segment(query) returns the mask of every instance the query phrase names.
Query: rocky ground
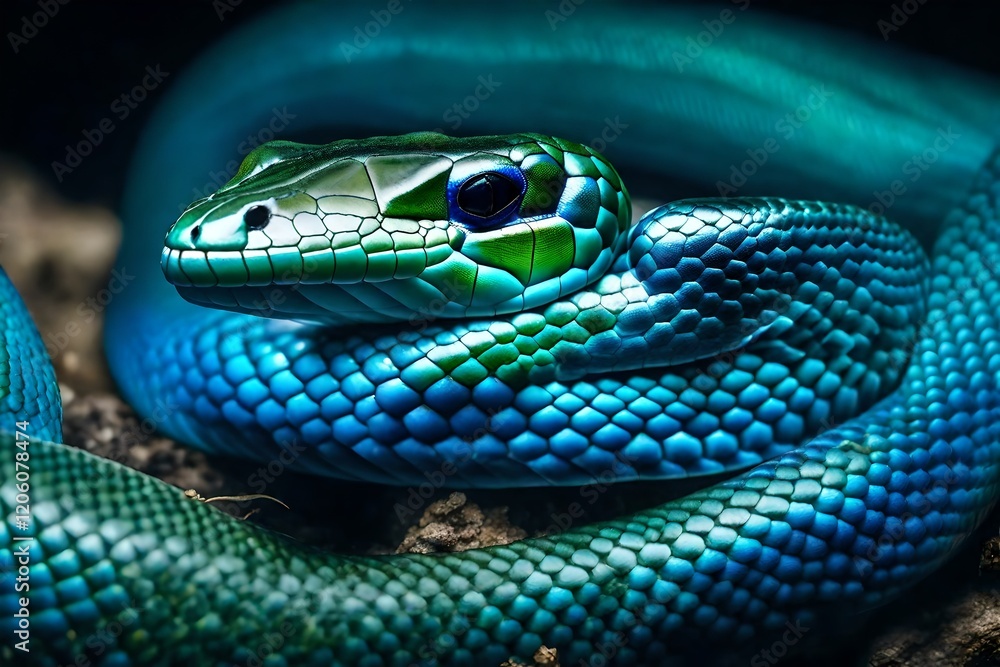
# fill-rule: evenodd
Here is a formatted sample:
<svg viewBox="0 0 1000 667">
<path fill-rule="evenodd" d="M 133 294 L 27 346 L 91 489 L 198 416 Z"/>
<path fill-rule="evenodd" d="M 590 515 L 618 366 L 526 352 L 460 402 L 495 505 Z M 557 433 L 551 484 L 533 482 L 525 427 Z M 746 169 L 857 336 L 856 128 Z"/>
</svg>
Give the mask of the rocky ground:
<svg viewBox="0 0 1000 667">
<path fill-rule="evenodd" d="M 101 308 L 87 301 L 105 287 L 119 238 L 118 221 L 107 209 L 65 204 L 13 163 L 0 163 L 0 262 L 20 290 L 52 352 L 63 394 L 65 413 L 64 436 L 67 443 L 119 461 L 214 502 L 222 510 L 316 544 L 354 553 L 424 552 L 458 550 L 511 541 L 557 529 L 559 509 L 580 498 L 580 489 L 453 492 L 440 489 L 427 498 L 411 489 L 388 488 L 318 479 L 286 472 L 266 487 L 269 498 L 246 499 L 250 479 L 261 472 L 253 463 L 212 458 L 152 432 L 116 395 L 101 352 Z M 995 513 L 948 565 L 899 601 L 881 610 L 862 632 L 834 646 L 817 647 L 821 654 L 800 664 L 867 665 L 874 667 L 978 667 L 1000 663 L 1000 537 L 988 545 L 984 571 L 979 573 L 982 545 L 997 534 L 1000 514 Z M 651 483 L 599 489 L 598 501 L 586 506 L 586 520 L 606 518 L 668 498 L 666 485 Z M 536 665 L 558 666 L 558 657 L 543 649 L 535 657 Z M 97 313 L 91 320 L 81 314 L 86 310 Z"/>
</svg>

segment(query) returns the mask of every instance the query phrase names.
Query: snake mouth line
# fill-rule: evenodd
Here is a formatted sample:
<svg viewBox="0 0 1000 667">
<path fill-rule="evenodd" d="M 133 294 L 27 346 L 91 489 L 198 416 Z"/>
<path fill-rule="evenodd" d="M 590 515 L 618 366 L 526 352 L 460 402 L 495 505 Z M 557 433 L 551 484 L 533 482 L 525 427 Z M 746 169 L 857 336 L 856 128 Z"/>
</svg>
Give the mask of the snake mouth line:
<svg viewBox="0 0 1000 667">
<path fill-rule="evenodd" d="M 360 245 L 334 249 L 328 246 L 304 251 L 296 246 L 235 250 L 194 250 L 165 247 L 161 253 L 160 265 L 166 279 L 177 287 L 249 287 L 304 285 L 370 283 L 411 278 L 445 261 L 454 251 L 448 243 L 439 243 L 430 247 L 370 252 Z"/>
<path fill-rule="evenodd" d="M 396 264 L 385 270 L 374 262 L 357 262 L 358 252 L 347 256 L 333 251 L 300 254 L 283 250 L 207 251 L 166 248 L 161 253 L 161 270 L 185 300 L 202 306 L 272 318 L 299 319 L 338 325 L 354 323 L 423 322 L 444 319 L 494 318 L 544 306 L 558 296 L 550 285 L 536 286 L 506 300 L 474 307 L 470 303 L 475 287 L 458 272 L 449 274 L 437 284 L 413 279 L 414 264 Z M 606 261 L 590 267 L 569 269 L 559 282 L 559 292 L 570 296 L 579 292 L 604 274 Z M 425 253 L 419 249 L 421 269 L 436 269 L 450 253 L 448 246 L 442 245 Z M 337 262 L 356 262 L 362 268 L 349 275 L 343 270 L 334 279 L 331 265 Z"/>
</svg>

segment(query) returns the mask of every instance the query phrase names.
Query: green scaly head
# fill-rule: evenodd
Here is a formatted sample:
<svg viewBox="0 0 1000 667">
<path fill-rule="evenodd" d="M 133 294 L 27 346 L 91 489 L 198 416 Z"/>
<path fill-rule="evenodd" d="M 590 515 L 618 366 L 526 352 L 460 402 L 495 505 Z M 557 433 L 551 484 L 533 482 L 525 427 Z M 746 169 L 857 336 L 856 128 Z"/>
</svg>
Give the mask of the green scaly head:
<svg viewBox="0 0 1000 667">
<path fill-rule="evenodd" d="M 318 147 L 281 141 L 263 144 L 248 155 L 234 178 L 210 197 L 194 202 L 169 230 L 160 262 L 166 277 L 188 301 L 236 311 L 326 322 L 380 322 L 410 319 L 415 312 L 441 317 L 491 316 L 540 306 L 578 290 L 602 276 L 622 249 L 631 218 L 630 199 L 615 169 L 602 156 L 586 146 L 533 133 L 457 139 L 434 133 L 416 133 L 402 136 L 340 141 Z"/>
</svg>

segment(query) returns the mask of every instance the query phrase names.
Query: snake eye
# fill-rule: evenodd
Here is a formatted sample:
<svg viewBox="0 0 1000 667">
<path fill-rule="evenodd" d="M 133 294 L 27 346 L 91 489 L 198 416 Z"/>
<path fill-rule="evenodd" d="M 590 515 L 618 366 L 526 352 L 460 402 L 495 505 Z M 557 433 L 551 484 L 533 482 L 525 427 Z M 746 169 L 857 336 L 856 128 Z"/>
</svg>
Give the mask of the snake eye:
<svg viewBox="0 0 1000 667">
<path fill-rule="evenodd" d="M 468 215 L 483 218 L 492 218 L 509 209 L 512 204 L 518 200 L 522 190 L 521 186 L 502 174 L 495 172 L 486 172 L 471 176 L 460 187 L 457 194 L 457 203 L 460 209 Z"/>
<path fill-rule="evenodd" d="M 270 216 L 270 211 L 266 206 L 260 205 L 256 205 L 249 208 L 244 214 L 244 221 L 248 229 L 258 230 L 264 228 L 268 223 Z"/>
</svg>

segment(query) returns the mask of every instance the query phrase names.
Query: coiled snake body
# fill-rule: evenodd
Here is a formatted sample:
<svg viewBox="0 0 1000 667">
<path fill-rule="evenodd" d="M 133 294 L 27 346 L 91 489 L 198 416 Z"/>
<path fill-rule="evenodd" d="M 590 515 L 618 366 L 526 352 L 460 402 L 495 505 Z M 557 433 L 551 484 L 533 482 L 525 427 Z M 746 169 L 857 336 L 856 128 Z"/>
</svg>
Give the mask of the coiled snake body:
<svg viewBox="0 0 1000 667">
<path fill-rule="evenodd" d="M 692 15 L 675 9 L 641 13 L 598 6 L 554 36 L 514 30 L 534 20 L 523 7 L 497 18 L 497 37 L 458 47 L 467 11 L 413 10 L 348 61 L 324 34 L 343 11 L 305 5 L 238 33 L 178 84 L 145 135 L 123 210 L 131 232 L 121 258 L 139 277 L 109 312 L 109 360 L 125 395 L 143 414 L 169 404 L 161 429 L 202 449 L 270 459 L 291 444 L 306 447 L 296 466 L 328 476 L 406 484 L 447 465 L 450 485 L 582 484 L 613 465 L 621 477 L 676 477 L 751 468 L 731 480 L 632 516 L 504 546 L 452 554 L 354 558 L 321 553 L 219 513 L 144 475 L 53 443 L 31 444 L 31 656 L 39 664 L 64 664 L 84 655 L 95 664 L 493 664 L 549 646 L 566 665 L 599 658 L 617 664 L 681 664 L 688 657 L 725 660 L 787 626 L 813 627 L 887 600 L 941 564 L 995 502 L 1000 453 L 997 258 L 1000 164 L 991 152 L 994 112 L 977 94 L 976 82 L 935 65 L 889 61 L 884 70 L 858 75 L 863 52 L 833 66 L 803 56 L 840 43 L 821 32 L 807 46 L 774 42 L 782 29 L 743 15 L 744 30 L 683 70 L 669 56 Z M 159 248 L 163 223 L 247 128 L 261 127 L 285 103 L 301 137 L 323 124 L 427 126 L 430 101 L 448 100 L 471 66 L 494 70 L 500 116 L 487 103 L 460 128 L 463 135 L 505 130 L 537 113 L 562 136 L 584 129 L 586 119 L 632 113 L 631 127 L 605 146 L 658 178 L 725 174 L 726 142 L 756 146 L 793 93 L 827 82 L 832 91 L 760 170 L 753 192 L 773 188 L 795 198 L 686 199 L 656 209 L 632 225 L 630 197 L 604 151 L 539 133 L 453 139 L 431 132 L 312 146 L 282 141 L 255 148 L 226 186 L 187 207 Z M 33 422 L 37 438 L 58 441 L 58 393 L 36 334 L 9 285 L 4 287 L 5 348 L 10 354 L 4 413 Z M 809 196 L 865 204 L 866 192 L 953 119 L 963 141 L 938 151 L 938 164 L 889 214 L 926 223 L 953 207 L 929 264 L 918 243 L 872 206 L 816 203 Z M 2 572 L 3 628 L 13 637 L 16 568 Z M 0 562 L 17 565 L 21 534 L 8 522 L 0 533 Z M 5 516 L 15 512 L 17 474 L 5 461 L 0 500 Z M 137 611 L 119 635 L 87 643 L 125 610 Z M 179 299 L 155 269 L 157 251 L 163 274 L 194 307 Z"/>
</svg>

